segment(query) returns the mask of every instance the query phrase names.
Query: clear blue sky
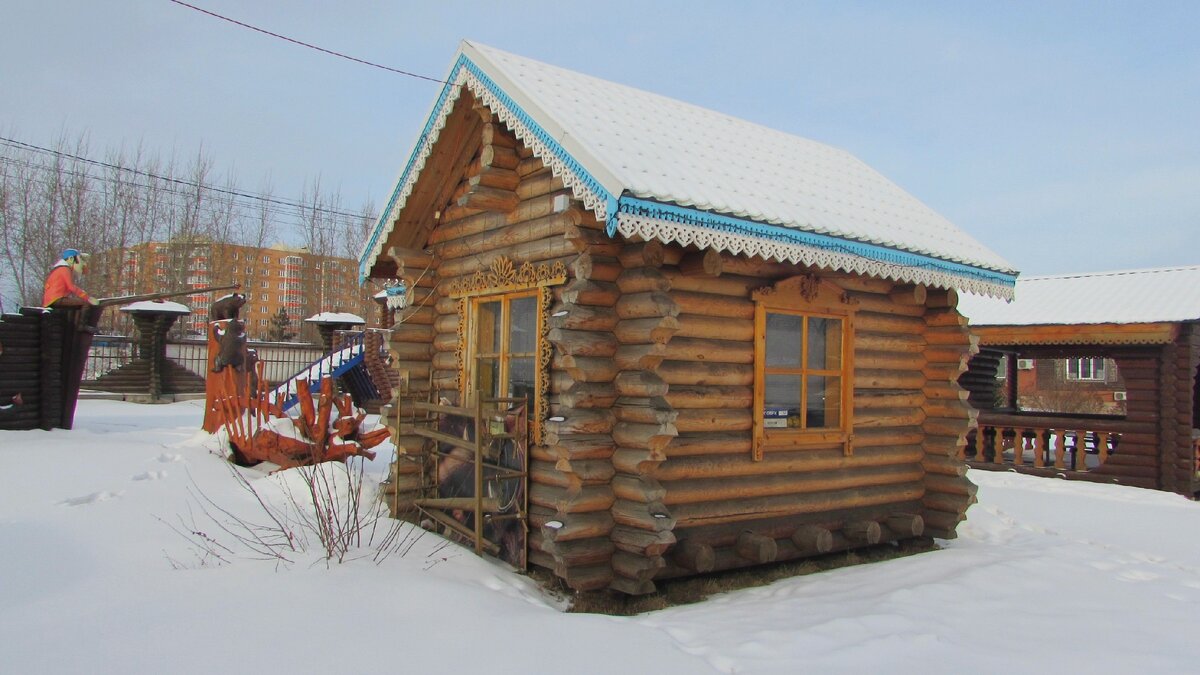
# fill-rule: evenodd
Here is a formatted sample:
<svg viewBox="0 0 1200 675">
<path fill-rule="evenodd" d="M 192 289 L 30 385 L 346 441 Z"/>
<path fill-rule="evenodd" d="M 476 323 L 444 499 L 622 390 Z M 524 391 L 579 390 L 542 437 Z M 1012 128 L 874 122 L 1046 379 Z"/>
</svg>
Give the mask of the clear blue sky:
<svg viewBox="0 0 1200 675">
<path fill-rule="evenodd" d="M 1028 275 L 1200 263 L 1200 2 L 652 2 L 419 2 L 190 0 L 193 4 L 295 38 L 385 65 L 437 77 L 443 77 L 462 38 L 662 94 L 846 149 L 997 251 Z M 439 86 L 330 57 L 217 20 L 165 0 L 4 0 L 0 7 L 0 135 L 49 146 L 61 133 L 88 132 L 95 153 L 123 144 L 191 157 L 201 146 L 248 189 L 270 176 L 280 196 L 297 196 L 304 181 L 319 175 L 326 186 L 339 186 L 345 206 L 384 205 Z"/>
</svg>

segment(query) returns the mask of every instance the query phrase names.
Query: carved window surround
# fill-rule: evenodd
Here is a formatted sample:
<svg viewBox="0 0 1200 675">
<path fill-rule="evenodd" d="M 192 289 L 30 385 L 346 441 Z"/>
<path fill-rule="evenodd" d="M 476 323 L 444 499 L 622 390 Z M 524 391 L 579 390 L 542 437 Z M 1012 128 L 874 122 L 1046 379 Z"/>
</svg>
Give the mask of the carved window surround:
<svg viewBox="0 0 1200 675">
<path fill-rule="evenodd" d="M 542 444 L 545 417 L 549 409 L 549 367 L 552 356 L 552 347 L 548 339 L 550 306 L 552 301 L 550 287 L 567 282 L 567 270 L 562 262 L 534 265 L 527 262 L 515 268 L 510 258 L 501 256 L 493 261 L 487 270 L 481 270 L 470 276 L 458 280 L 451 284 L 448 296 L 458 300 L 458 341 L 456 350 L 458 389 L 462 400 L 467 401 L 468 344 L 471 301 L 488 296 L 500 296 L 523 293 L 536 290 L 538 301 L 537 324 L 537 394 L 531 404 L 532 408 L 530 433 L 532 442 L 536 445 Z"/>
<path fill-rule="evenodd" d="M 812 275 L 802 275 L 778 281 L 774 286 L 761 288 L 751 293 L 755 304 L 755 365 L 752 455 L 754 461 L 762 461 L 765 450 L 840 446 L 847 456 L 853 454 L 854 364 L 854 317 L 857 303 L 835 284 Z M 798 317 L 806 323 L 811 319 L 835 320 L 840 334 L 840 348 L 837 353 L 840 363 L 832 368 L 824 366 L 810 370 L 809 364 L 784 369 L 767 366 L 768 316 L 772 314 Z M 768 421 L 765 403 L 767 374 L 781 371 L 804 380 L 812 376 L 820 378 L 837 380 L 838 398 L 838 420 L 836 424 L 805 425 L 778 424 L 781 420 Z M 802 363 L 808 364 L 809 335 L 806 327 L 802 335 L 803 350 Z M 803 407 L 806 401 L 797 401 Z"/>
</svg>

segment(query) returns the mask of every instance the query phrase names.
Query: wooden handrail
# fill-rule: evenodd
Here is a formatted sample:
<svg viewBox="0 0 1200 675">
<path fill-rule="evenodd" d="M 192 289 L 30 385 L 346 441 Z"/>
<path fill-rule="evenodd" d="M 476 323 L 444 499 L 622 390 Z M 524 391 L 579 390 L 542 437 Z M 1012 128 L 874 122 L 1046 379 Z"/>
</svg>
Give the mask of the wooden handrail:
<svg viewBox="0 0 1200 675">
<path fill-rule="evenodd" d="M 1104 464 L 1111 453 L 1117 451 L 1122 433 L 1099 428 L 1091 423 L 1095 420 L 1063 419 L 1053 425 L 988 423 L 981 420 L 978 428 L 960 453 L 960 457 L 978 464 L 987 463 L 998 465 L 1027 466 L 1038 468 L 1052 467 L 1059 470 L 1088 471 Z M 1093 466 L 1088 465 L 1087 454 L 1095 454 L 1097 459 Z"/>
</svg>

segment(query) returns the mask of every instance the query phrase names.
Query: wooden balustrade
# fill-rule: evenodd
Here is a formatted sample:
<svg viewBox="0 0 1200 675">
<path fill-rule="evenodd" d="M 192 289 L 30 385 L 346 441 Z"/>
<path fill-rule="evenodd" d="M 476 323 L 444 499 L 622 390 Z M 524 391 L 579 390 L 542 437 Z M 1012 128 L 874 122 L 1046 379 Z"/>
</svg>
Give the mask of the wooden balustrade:
<svg viewBox="0 0 1200 675">
<path fill-rule="evenodd" d="M 1121 432 L 1096 429 L 1084 420 L 1064 420 L 1063 424 L 1054 426 L 1027 424 L 987 424 L 981 421 L 977 430 L 968 435 L 967 442 L 960 451 L 960 458 L 979 464 L 984 463 L 1077 471 L 1090 471 L 1104 464 L 1110 455 L 1118 451 Z"/>
</svg>

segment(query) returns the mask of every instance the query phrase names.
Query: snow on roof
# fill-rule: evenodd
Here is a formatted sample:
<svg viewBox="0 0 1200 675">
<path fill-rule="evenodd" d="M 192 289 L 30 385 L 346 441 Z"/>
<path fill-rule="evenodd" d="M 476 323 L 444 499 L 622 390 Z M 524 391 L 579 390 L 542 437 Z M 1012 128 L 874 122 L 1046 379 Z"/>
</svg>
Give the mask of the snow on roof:
<svg viewBox="0 0 1200 675">
<path fill-rule="evenodd" d="M 161 300 L 155 301 L 141 301 L 132 303 L 121 307 L 119 311 L 127 312 L 150 311 L 164 313 L 191 314 L 190 308 L 182 304 L 174 302 Z"/>
<path fill-rule="evenodd" d="M 1016 299 L 1010 303 L 988 298 L 962 295 L 958 310 L 969 318 L 971 325 L 1026 325 L 1115 323 L 1119 324 L 1187 321 L 1200 319 L 1200 266 L 1190 266 L 1069 275 L 1022 277 L 1016 283 Z"/>
<path fill-rule="evenodd" d="M 342 323 L 365 324 L 365 320 L 361 317 L 357 315 L 349 313 L 322 312 L 303 320 L 307 322 L 318 323 Z"/>
<path fill-rule="evenodd" d="M 380 252 L 387 233 L 406 200 L 463 85 L 486 104 L 614 233 L 680 243 L 992 295 L 1010 296 L 1015 271 L 1012 265 L 874 170 L 845 151 L 685 103 L 464 41 L 441 95 L 360 261 L 364 276 Z"/>
</svg>

